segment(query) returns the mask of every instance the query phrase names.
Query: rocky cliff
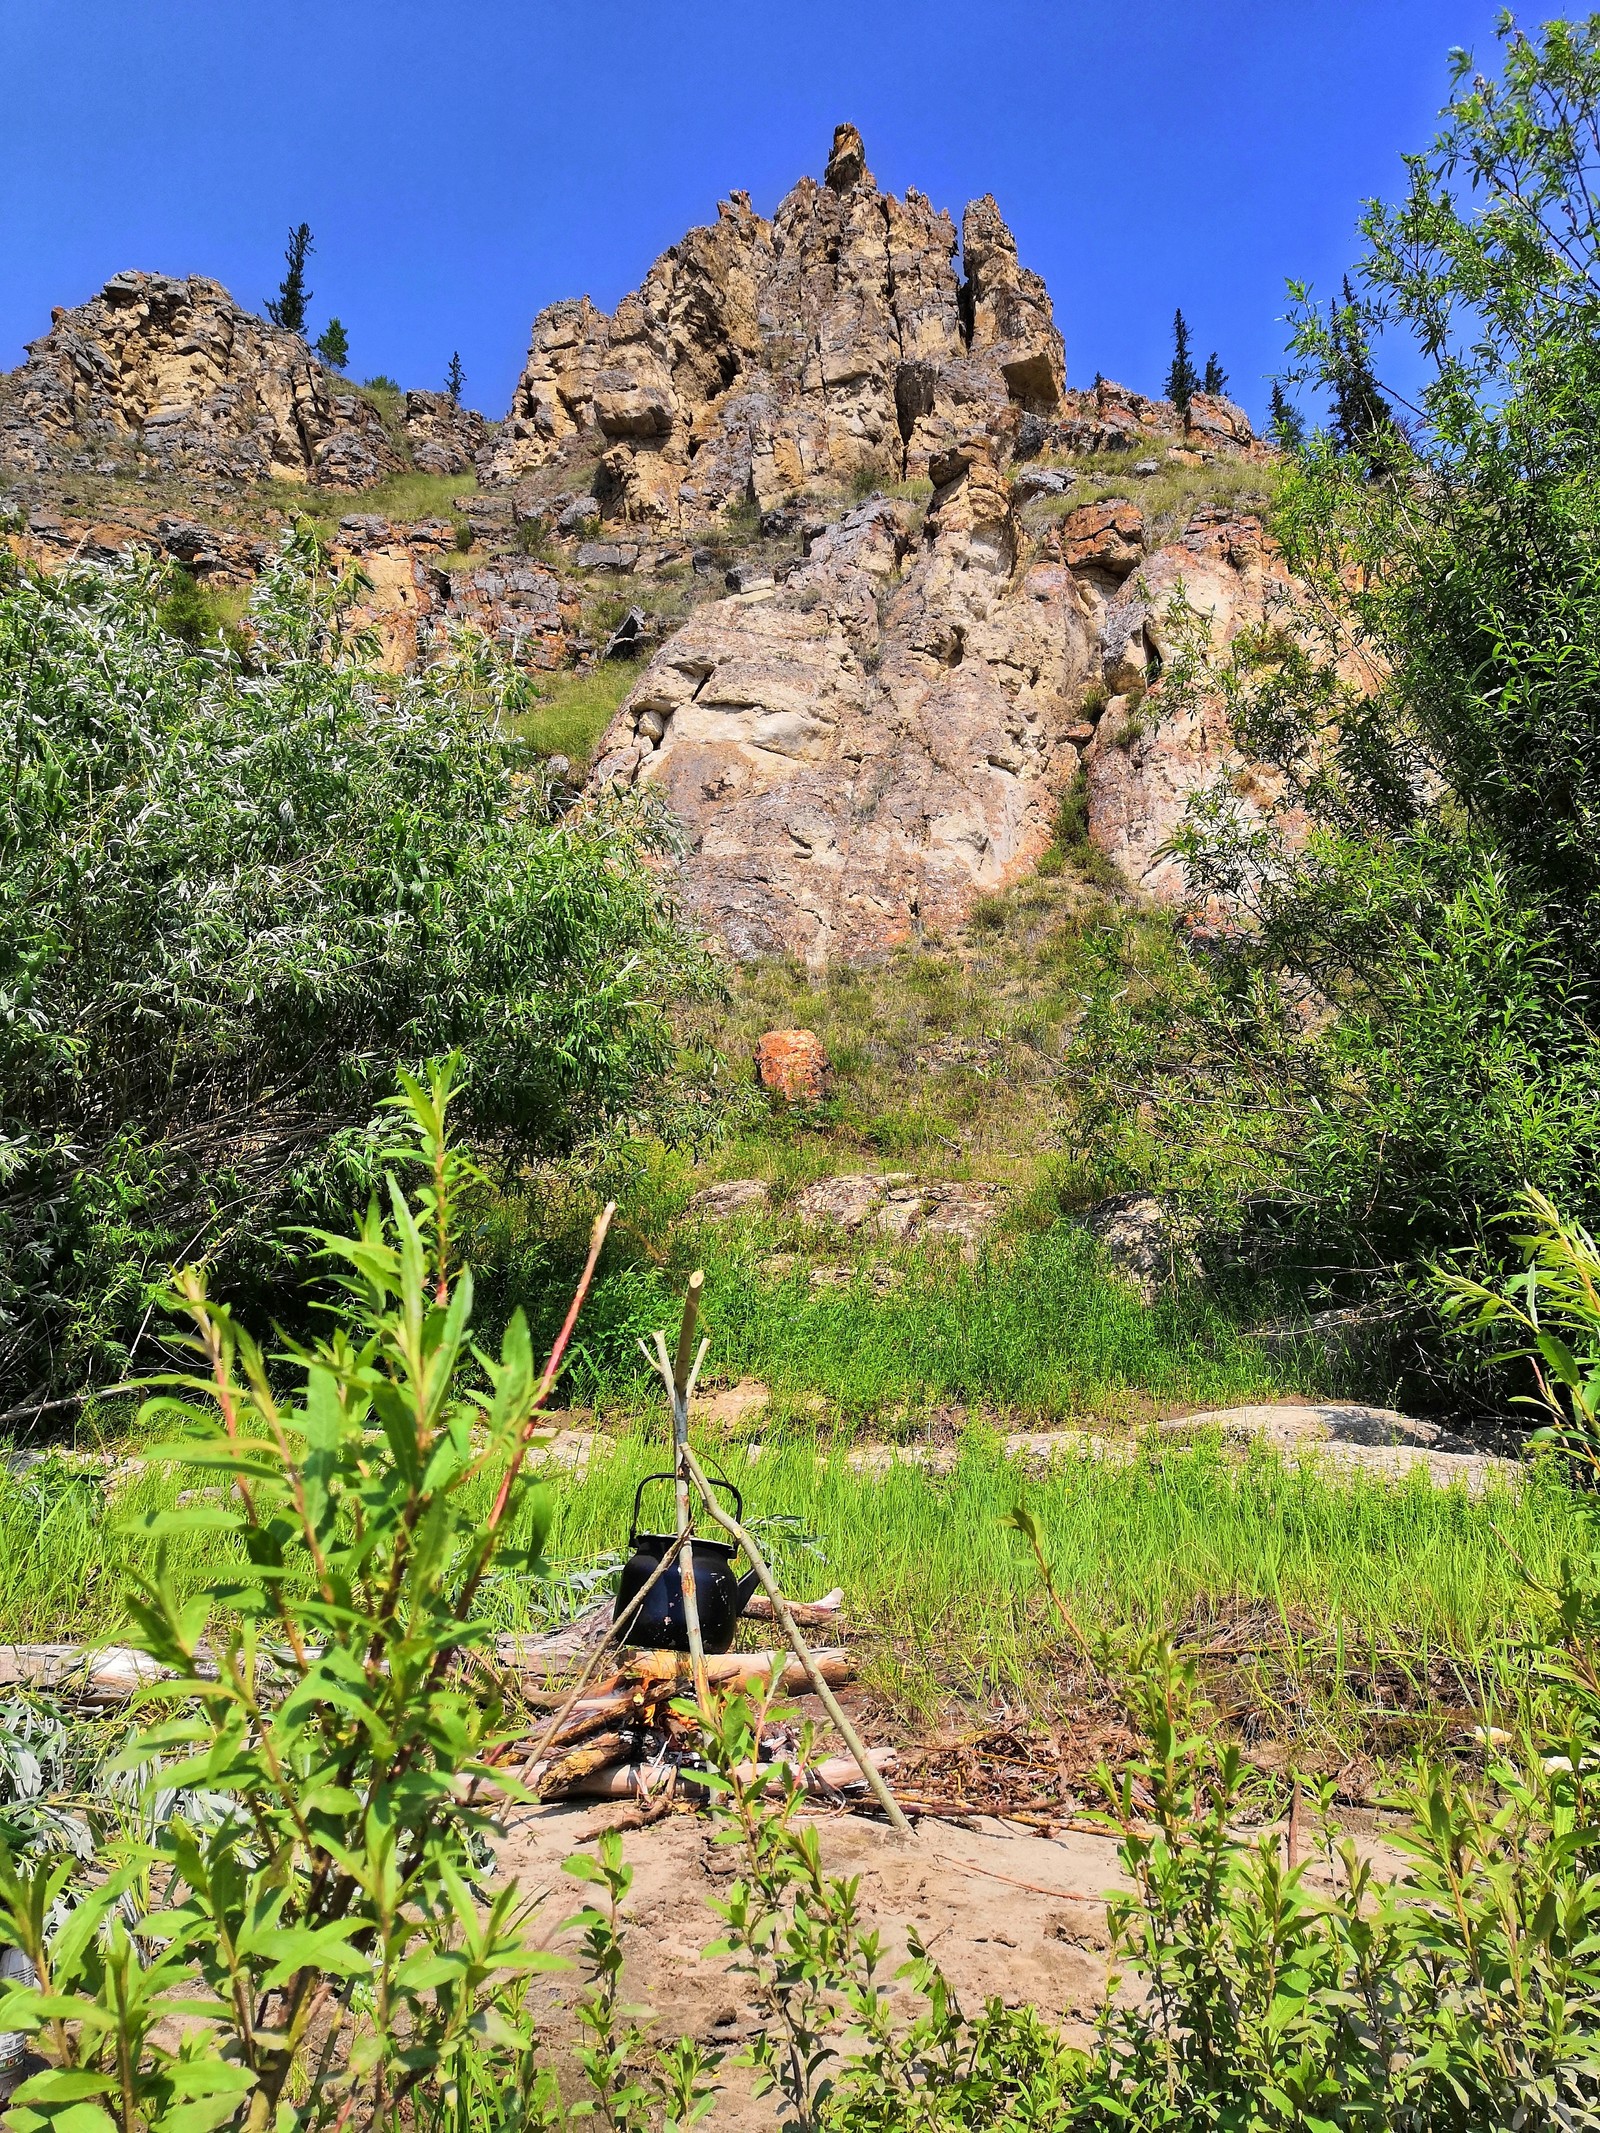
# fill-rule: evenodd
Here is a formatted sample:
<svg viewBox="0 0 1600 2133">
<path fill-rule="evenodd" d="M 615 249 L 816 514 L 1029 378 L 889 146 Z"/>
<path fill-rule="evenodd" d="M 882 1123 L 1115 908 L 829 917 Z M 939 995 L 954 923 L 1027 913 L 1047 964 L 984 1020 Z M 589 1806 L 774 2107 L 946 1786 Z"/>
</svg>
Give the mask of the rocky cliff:
<svg viewBox="0 0 1600 2133">
<path fill-rule="evenodd" d="M 804 177 L 767 221 L 741 192 L 720 206 L 717 224 L 693 231 L 658 260 L 640 288 L 608 316 L 585 300 L 552 305 L 535 320 L 532 348 L 498 444 L 483 463 L 486 479 L 508 485 L 566 452 L 601 455 L 595 495 L 605 515 L 672 526 L 701 523 L 746 500 L 766 509 L 819 483 L 896 480 L 925 472 L 929 459 L 975 425 L 1013 434 L 1024 412 L 1054 417 L 1065 389 L 1064 353 L 1043 282 L 1019 263 L 1016 245 L 992 198 L 972 202 L 963 215 L 959 273 L 955 224 L 913 189 L 902 199 L 878 191 L 855 127 L 839 127 L 822 181 Z"/>
<path fill-rule="evenodd" d="M 354 491 L 375 485 L 408 464 L 376 408 L 322 367 L 301 339 L 242 310 L 215 281 L 131 272 L 115 275 L 89 303 L 55 313 L 50 331 L 29 345 L 25 364 L 0 379 L 0 473 L 37 476 L 71 466 L 99 466 L 112 473 L 133 459 L 227 483 L 286 481 Z"/>
<path fill-rule="evenodd" d="M 1177 444 L 1180 448 L 1251 450 L 1245 417 L 1225 401 L 1198 397 L 1188 416 L 1130 393 L 1067 391 L 1065 354 L 1043 280 L 1020 263 L 1015 239 L 990 195 L 966 205 L 960 227 L 913 188 L 902 198 L 878 191 L 856 128 L 840 125 L 821 181 L 804 176 L 767 220 L 738 192 L 720 206 L 716 224 L 689 232 L 609 316 L 585 299 L 552 304 L 535 319 L 529 356 L 497 441 L 478 461 L 485 482 L 506 487 L 553 466 L 584 467 L 599 514 L 649 529 L 705 527 L 739 505 L 770 513 L 797 499 L 925 477 L 932 460 L 976 432 L 988 436 L 1001 456 Z"/>
<path fill-rule="evenodd" d="M 474 627 L 536 672 L 659 643 L 602 742 L 595 779 L 658 785 L 686 829 L 685 897 L 740 957 L 792 952 L 812 963 L 875 955 L 918 932 L 958 927 L 978 897 L 1023 875 L 1050 846 L 1063 796 L 1083 773 L 1091 834 L 1133 887 L 1170 899 L 1183 887 L 1164 848 L 1193 790 L 1223 774 L 1248 805 L 1261 775 L 1232 757 L 1218 708 L 1164 703 L 1169 608 L 1179 590 L 1221 641 L 1293 600 L 1258 520 L 1215 499 L 1249 489 L 1237 463 L 1268 458 L 1238 407 L 1198 393 L 1184 412 L 1102 380 L 1073 391 L 1048 294 L 987 195 L 952 219 L 912 188 L 901 199 L 878 190 L 855 128 L 838 127 L 822 179 L 802 178 L 768 220 L 740 193 L 668 251 L 610 316 L 581 299 L 542 311 L 509 417 L 498 429 L 436 392 L 367 398 L 344 387 L 297 338 L 242 311 L 216 282 L 127 272 L 55 323 L 0 386 L 0 503 L 14 550 L 46 567 L 143 544 L 215 582 L 248 582 L 283 511 L 267 481 L 364 490 L 403 470 L 480 479 L 478 493 L 450 497 L 453 520 L 398 524 L 358 508 L 330 529 L 335 553 L 366 574 L 363 610 L 396 667 L 430 656 L 453 628 Z"/>
<path fill-rule="evenodd" d="M 1146 554 L 1144 517 L 1132 503 L 1088 504 L 1030 536 L 988 438 L 975 438 L 933 460 L 935 494 L 921 526 L 911 505 L 875 498 L 810 537 L 807 555 L 784 577 L 701 608 L 654 656 L 605 737 L 595 781 L 656 784 L 686 830 L 685 899 L 740 958 L 790 952 L 814 966 L 883 953 L 921 929 L 945 931 L 964 922 L 978 897 L 1016 881 L 1050 846 L 1061 800 L 1081 767 L 1087 777 L 1091 833 L 1132 884 L 1167 898 L 1182 892 L 1175 866 L 1160 853 L 1193 790 L 1232 770 L 1248 805 L 1246 768 L 1233 758 L 1214 706 L 1159 716 L 1168 609 L 1177 586 L 1221 641 L 1281 610 L 1288 586 L 1257 520 L 1201 512 L 1179 539 Z"/>
</svg>

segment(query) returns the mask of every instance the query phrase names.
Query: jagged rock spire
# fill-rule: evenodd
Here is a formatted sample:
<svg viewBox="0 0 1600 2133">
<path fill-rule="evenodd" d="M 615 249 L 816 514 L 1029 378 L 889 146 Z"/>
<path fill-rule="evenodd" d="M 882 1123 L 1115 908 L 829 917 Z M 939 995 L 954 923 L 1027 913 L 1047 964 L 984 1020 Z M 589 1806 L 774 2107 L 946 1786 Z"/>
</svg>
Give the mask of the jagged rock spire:
<svg viewBox="0 0 1600 2133">
<path fill-rule="evenodd" d="M 866 168 L 866 154 L 861 134 L 853 124 L 845 122 L 836 126 L 831 150 L 825 173 L 825 182 L 835 193 L 848 193 L 869 174 Z"/>
</svg>

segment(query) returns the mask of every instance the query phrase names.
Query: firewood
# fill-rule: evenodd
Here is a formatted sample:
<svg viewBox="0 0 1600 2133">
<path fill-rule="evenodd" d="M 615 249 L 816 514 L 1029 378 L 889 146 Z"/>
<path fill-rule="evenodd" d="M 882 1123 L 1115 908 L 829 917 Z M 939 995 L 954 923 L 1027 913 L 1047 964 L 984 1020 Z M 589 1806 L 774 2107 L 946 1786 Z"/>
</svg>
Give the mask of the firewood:
<svg viewBox="0 0 1600 2133">
<path fill-rule="evenodd" d="M 648 1796 L 647 1766 L 618 1762 L 577 1777 L 564 1787 L 566 1797 L 625 1798 L 643 1788 Z M 801 1774 L 807 1792 L 819 1796 L 865 1786 L 867 1780 L 853 1757 L 834 1756 L 807 1767 Z M 680 1794 L 704 1795 L 708 1790 L 692 1770 L 678 1769 L 677 1781 Z M 893 1749 L 873 1750 L 873 1758 L 880 1771 L 892 1768 L 895 1759 Z M 778 1765 L 768 1765 L 767 1786 L 777 1781 Z"/>
</svg>

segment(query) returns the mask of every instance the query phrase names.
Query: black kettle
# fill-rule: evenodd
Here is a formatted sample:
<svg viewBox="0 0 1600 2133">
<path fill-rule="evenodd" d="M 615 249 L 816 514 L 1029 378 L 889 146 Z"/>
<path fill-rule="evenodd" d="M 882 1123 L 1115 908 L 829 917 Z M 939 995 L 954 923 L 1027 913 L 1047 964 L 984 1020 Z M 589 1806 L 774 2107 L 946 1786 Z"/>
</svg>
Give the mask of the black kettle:
<svg viewBox="0 0 1600 2133">
<path fill-rule="evenodd" d="M 738 1550 L 733 1543 L 696 1537 L 690 1543 L 702 1642 L 706 1653 L 722 1654 L 730 1649 L 738 1620 L 759 1583 L 755 1571 L 736 1579 L 731 1565 Z M 653 1649 L 688 1651 L 688 1640 L 679 1565 L 675 1564 L 659 1578 L 626 1631 L 624 1642 Z M 647 1475 L 636 1491 L 629 1542 L 631 1552 L 621 1574 L 612 1616 L 618 1620 L 675 1542 L 676 1536 L 639 1531 L 640 1503 L 644 1488 L 655 1482 L 674 1482 L 673 1473 Z M 742 1495 L 732 1484 L 718 1478 L 716 1484 L 734 1498 L 735 1516 L 742 1520 Z"/>
</svg>

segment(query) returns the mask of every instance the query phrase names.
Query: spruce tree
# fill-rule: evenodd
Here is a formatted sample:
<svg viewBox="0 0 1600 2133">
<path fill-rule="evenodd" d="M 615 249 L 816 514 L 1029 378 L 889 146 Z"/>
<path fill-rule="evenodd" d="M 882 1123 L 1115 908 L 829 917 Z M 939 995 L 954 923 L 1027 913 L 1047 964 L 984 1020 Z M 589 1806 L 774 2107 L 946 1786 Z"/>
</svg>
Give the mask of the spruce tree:
<svg viewBox="0 0 1600 2133">
<path fill-rule="evenodd" d="M 1222 397 L 1227 391 L 1228 378 L 1220 363 L 1217 353 L 1213 351 L 1207 358 L 1201 388 L 1205 394 L 1215 397 Z"/>
<path fill-rule="evenodd" d="M 1187 412 L 1192 395 L 1201 382 L 1193 364 L 1189 331 L 1181 309 L 1177 309 L 1174 319 L 1174 353 L 1167 377 L 1166 396 L 1181 414 Z"/>
<path fill-rule="evenodd" d="M 1304 419 L 1285 394 L 1280 383 L 1274 380 L 1271 386 L 1269 408 L 1269 431 L 1274 441 L 1285 451 L 1297 450 L 1304 442 L 1305 434 Z"/>
<path fill-rule="evenodd" d="M 291 230 L 285 254 L 286 270 L 276 299 L 268 301 L 265 307 L 269 319 L 280 327 L 297 334 L 303 333 L 311 294 L 305 285 L 305 261 L 314 244 L 309 224 L 303 222 Z"/>
<path fill-rule="evenodd" d="M 340 321 L 336 316 L 330 319 L 327 326 L 314 345 L 316 353 L 326 366 L 342 373 L 348 361 L 349 347 L 347 334 Z"/>
<path fill-rule="evenodd" d="M 465 382 L 465 374 L 458 351 L 453 351 L 446 374 L 445 391 L 454 406 L 460 406 Z"/>
<path fill-rule="evenodd" d="M 1363 461 L 1374 475 L 1392 463 L 1399 433 L 1395 418 L 1379 385 L 1372 362 L 1364 323 L 1347 277 L 1344 279 L 1342 305 L 1330 303 L 1332 419 L 1333 437 L 1340 450 Z"/>
</svg>

